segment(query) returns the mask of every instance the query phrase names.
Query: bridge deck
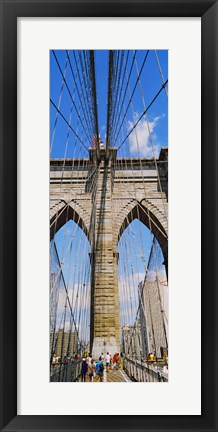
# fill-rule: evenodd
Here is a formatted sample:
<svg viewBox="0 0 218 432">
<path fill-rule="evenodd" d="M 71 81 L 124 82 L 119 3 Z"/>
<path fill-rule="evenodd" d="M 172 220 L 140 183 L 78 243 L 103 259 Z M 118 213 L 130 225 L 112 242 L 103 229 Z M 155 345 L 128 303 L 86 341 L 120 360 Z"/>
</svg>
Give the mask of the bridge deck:
<svg viewBox="0 0 218 432">
<path fill-rule="evenodd" d="M 123 370 L 110 370 L 107 372 L 106 370 L 104 374 L 105 382 L 129 382 L 130 380 L 126 374 Z"/>
<path fill-rule="evenodd" d="M 126 374 L 123 370 L 112 370 L 106 371 L 106 369 L 104 369 L 103 378 L 103 382 L 130 382 L 130 380 Z M 97 374 L 96 375 L 93 380 L 93 382 L 100 382 L 99 377 Z M 89 378 L 87 375 L 86 380 L 86 382 L 89 382 Z M 80 380 L 81 382 L 81 379 Z"/>
</svg>

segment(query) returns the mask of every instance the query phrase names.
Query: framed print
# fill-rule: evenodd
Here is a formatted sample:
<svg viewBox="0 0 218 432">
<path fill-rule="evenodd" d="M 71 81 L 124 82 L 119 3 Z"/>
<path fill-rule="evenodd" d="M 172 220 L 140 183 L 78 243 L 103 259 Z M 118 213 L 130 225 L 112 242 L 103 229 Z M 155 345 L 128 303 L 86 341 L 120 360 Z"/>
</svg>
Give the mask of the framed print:
<svg viewBox="0 0 218 432">
<path fill-rule="evenodd" d="M 117 2 L 37 2 L 1 1 L 2 60 L 1 65 L 1 128 L 2 132 L 1 167 L 1 430 L 187 430 L 216 431 L 217 368 L 216 223 L 216 204 L 217 26 L 217 2 Z"/>
</svg>

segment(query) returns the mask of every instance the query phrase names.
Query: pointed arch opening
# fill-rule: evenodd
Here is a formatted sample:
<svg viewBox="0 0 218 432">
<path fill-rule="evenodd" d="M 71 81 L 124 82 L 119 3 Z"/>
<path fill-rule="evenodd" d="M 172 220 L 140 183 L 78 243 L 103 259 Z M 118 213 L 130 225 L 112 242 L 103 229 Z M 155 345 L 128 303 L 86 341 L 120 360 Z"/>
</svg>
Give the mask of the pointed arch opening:
<svg viewBox="0 0 218 432">
<path fill-rule="evenodd" d="M 151 351 L 158 357 L 162 357 L 162 351 L 168 347 L 168 290 L 166 261 L 167 255 L 167 237 L 165 229 L 158 219 L 153 213 L 144 212 L 142 207 L 134 206 L 126 215 L 120 228 L 118 238 L 118 280 L 121 338 L 121 343 L 125 354 L 138 360 L 142 358 L 146 358 Z"/>
<path fill-rule="evenodd" d="M 146 205 L 145 200 L 135 203 L 135 199 L 133 202 L 129 204 L 126 208 L 121 211 L 122 218 L 122 222 L 118 231 L 118 243 L 122 235 L 125 230 L 133 220 L 137 219 L 149 229 L 157 240 L 162 250 L 163 255 L 164 259 L 164 263 L 166 267 L 166 271 L 168 274 L 168 236 L 166 230 L 167 222 L 165 217 L 158 209 L 158 208 L 153 206 L 153 208 L 151 211 L 151 205 Z"/>
<path fill-rule="evenodd" d="M 90 256 L 91 246 L 85 231 L 78 222 L 77 218 L 70 218 L 67 222 L 61 226 L 52 239 L 50 243 L 50 349 L 51 359 L 57 356 L 63 359 L 65 357 L 73 358 L 82 350 L 88 349 L 90 328 L 90 312 L 91 290 L 90 278 L 91 270 Z"/>
<path fill-rule="evenodd" d="M 65 204 L 65 202 L 60 202 L 57 209 L 52 215 L 51 213 L 50 226 L 50 240 L 52 240 L 57 232 L 70 220 L 74 221 L 82 230 L 89 240 L 89 231 L 87 225 L 84 220 L 84 217 L 81 216 L 80 212 L 76 210 L 76 205 L 74 206 Z"/>
</svg>

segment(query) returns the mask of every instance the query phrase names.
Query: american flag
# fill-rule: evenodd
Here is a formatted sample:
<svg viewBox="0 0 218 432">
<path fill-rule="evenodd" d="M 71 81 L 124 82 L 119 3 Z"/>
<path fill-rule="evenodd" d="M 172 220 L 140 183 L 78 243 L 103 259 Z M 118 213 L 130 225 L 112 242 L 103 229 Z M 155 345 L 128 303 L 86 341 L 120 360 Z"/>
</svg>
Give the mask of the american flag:
<svg viewBox="0 0 218 432">
<path fill-rule="evenodd" d="M 95 149 L 97 148 L 97 143 L 99 140 L 99 144 L 100 148 L 104 148 L 104 144 L 102 140 L 101 139 L 100 137 L 98 141 L 97 136 L 98 135 L 94 135 L 92 139 L 92 148 Z"/>
<path fill-rule="evenodd" d="M 92 139 L 92 147 L 94 150 L 97 146 L 97 135 L 94 135 Z"/>
</svg>

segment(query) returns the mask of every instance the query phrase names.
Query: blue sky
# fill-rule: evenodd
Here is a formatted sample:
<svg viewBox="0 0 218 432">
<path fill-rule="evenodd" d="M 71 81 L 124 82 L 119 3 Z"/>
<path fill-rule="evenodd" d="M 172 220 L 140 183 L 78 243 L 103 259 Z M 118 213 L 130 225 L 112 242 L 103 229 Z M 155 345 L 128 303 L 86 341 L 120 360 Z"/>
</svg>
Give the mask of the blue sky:
<svg viewBox="0 0 218 432">
<path fill-rule="evenodd" d="M 107 137 L 105 137 L 107 122 L 107 97 L 108 75 L 108 51 L 96 50 L 95 55 L 96 84 L 97 90 L 98 120 L 99 132 L 104 143 Z M 164 89 L 148 111 L 148 119 L 152 133 L 152 137 L 155 148 L 159 151 L 161 147 L 168 145 L 168 101 Z M 146 107 L 148 106 L 163 84 L 154 50 L 149 51 L 140 77 L 142 86 L 144 99 Z M 68 126 L 59 115 L 55 132 L 55 138 L 52 147 L 51 157 L 70 157 L 74 156 L 75 144 L 76 138 L 72 131 L 68 131 Z M 62 83 L 62 76 L 53 53 L 51 50 L 50 57 L 50 96 L 57 107 L 58 105 Z M 131 125 L 144 110 L 142 98 L 139 85 L 138 85 L 134 94 L 132 104 L 129 108 L 123 126 L 123 134 L 126 135 Z M 62 50 L 57 50 L 55 54 L 63 74 L 66 67 L 66 74 L 65 78 L 76 104 L 79 110 L 79 100 L 69 63 L 66 65 L 67 59 L 66 51 Z M 73 108 L 70 122 L 73 128 L 77 130 L 82 140 L 87 147 L 91 145 L 90 140 L 86 135 L 77 114 Z M 68 90 L 64 84 L 61 101 L 60 110 L 69 122 L 72 105 Z M 127 157 L 137 157 L 138 152 L 134 145 L 134 133 L 132 133 L 120 152 L 120 157 L 124 151 Z M 168 77 L 168 51 L 164 50 L 158 50 L 157 53 L 165 82 Z M 129 85 L 123 107 L 127 104 L 137 78 L 136 65 L 132 70 L 130 78 Z M 75 76 L 80 65 L 78 54 L 70 50 L 69 55 Z M 54 129 L 56 110 L 51 103 L 50 118 L 50 128 L 51 142 Z M 136 51 L 136 59 L 139 71 L 147 51 Z M 143 119 L 138 128 L 139 142 L 141 135 L 145 137 L 147 129 Z M 88 154 L 81 144 L 77 143 L 76 148 L 76 155 L 79 157 Z M 127 68 L 130 68 L 134 52 L 132 51 L 128 55 Z M 149 157 L 149 153 L 144 148 L 145 144 L 143 140 L 141 147 L 143 147 L 142 156 Z M 123 65 L 127 57 L 127 50 L 124 54 Z M 69 132 L 68 142 L 66 147 L 67 135 Z M 118 138 L 115 146 L 119 144 Z M 125 89 L 126 82 L 122 88 Z M 80 114 L 82 118 L 82 109 Z"/>
<path fill-rule="evenodd" d="M 96 69 L 97 85 L 99 130 L 103 141 L 105 141 L 105 137 L 107 121 L 106 114 L 107 89 L 108 77 L 108 67 L 107 63 L 108 59 L 108 51 L 100 51 L 96 51 Z M 152 122 L 159 117 L 159 121 L 156 121 L 155 130 L 155 142 L 162 146 L 168 146 L 168 103 L 165 92 L 162 92 L 149 111 L 149 121 Z M 160 88 L 162 84 L 161 78 L 154 51 L 150 51 L 147 58 L 141 77 L 146 106 L 150 103 L 153 98 Z M 168 51 L 157 51 L 158 56 L 165 80 L 168 78 Z M 133 106 L 135 113 L 140 115 L 143 111 L 143 104 L 139 88 L 136 89 L 133 100 Z M 146 54 L 146 51 L 137 51 L 136 57 L 138 64 L 139 70 Z M 137 79 L 136 70 L 133 69 L 130 81 L 130 89 L 133 90 L 136 79 Z M 133 121 L 131 109 L 128 110 L 127 120 L 131 122 Z M 133 53 L 130 53 L 127 65 L 131 65 Z M 126 100 L 128 100 L 129 96 L 128 91 L 127 93 Z M 130 156 L 127 146 L 127 155 Z"/>
<path fill-rule="evenodd" d="M 54 53 L 50 52 L 50 96 L 54 104 L 59 107 L 60 111 L 80 138 L 82 144 L 60 115 L 57 116 L 56 110 L 52 104 L 50 110 L 50 140 L 51 158 L 81 158 L 88 157 L 88 152 L 86 148 L 91 146 L 91 137 L 87 131 L 86 125 L 72 73 L 65 50 L 59 50 Z M 143 117 L 135 129 L 119 150 L 118 157 L 152 157 L 151 142 L 157 158 L 161 147 L 168 146 L 168 99 L 164 88 L 149 110 L 147 118 Z M 60 259 L 63 264 L 63 272 L 67 286 L 71 293 L 85 283 L 88 290 L 89 285 L 90 267 L 89 260 L 90 244 L 80 229 L 73 221 L 69 221 L 56 235 L 55 239 Z M 112 144 L 118 147 L 162 86 L 162 80 L 155 52 L 151 51 L 147 52 L 143 50 L 136 53 L 137 66 L 139 71 L 144 61 L 145 61 L 140 78 L 142 88 L 138 84 L 119 133 L 119 122 L 115 124 L 117 131 L 115 135 L 118 139 Z M 136 219 L 125 231 L 125 236 L 132 254 L 132 262 L 128 264 L 130 269 L 132 264 L 134 275 L 134 295 L 136 301 L 138 280 L 142 280 L 145 272 L 145 261 L 147 264 L 150 251 L 152 237 L 148 229 Z M 96 85 L 97 92 L 98 126 L 100 135 L 104 143 L 106 142 L 108 86 L 108 51 L 98 50 L 95 53 Z M 137 73 L 136 64 L 134 64 L 124 100 L 123 95 L 127 80 L 126 74 L 124 77 L 123 92 L 119 103 L 124 105 L 120 119 L 125 110 L 137 79 Z M 157 54 L 165 82 L 168 78 L 168 51 L 157 50 Z M 124 249 L 120 241 L 118 248 L 120 259 L 118 271 L 120 284 L 124 275 L 124 270 L 122 266 L 122 261 L 125 257 Z M 69 54 L 75 77 L 78 69 L 81 72 L 78 52 L 71 52 Z M 126 50 L 123 56 L 123 62 L 127 61 L 128 71 L 132 62 L 134 53 L 130 52 L 128 58 Z M 63 81 L 56 59 L 57 59 L 70 90 L 71 98 Z M 134 231 L 141 253 L 136 245 L 132 231 Z M 80 88 L 80 94 L 86 91 Z M 71 96 L 73 98 L 75 106 L 73 106 Z M 162 259 L 160 250 L 160 264 Z M 68 254 L 65 253 L 68 246 Z M 74 237 L 72 242 L 72 232 Z"/>
</svg>

